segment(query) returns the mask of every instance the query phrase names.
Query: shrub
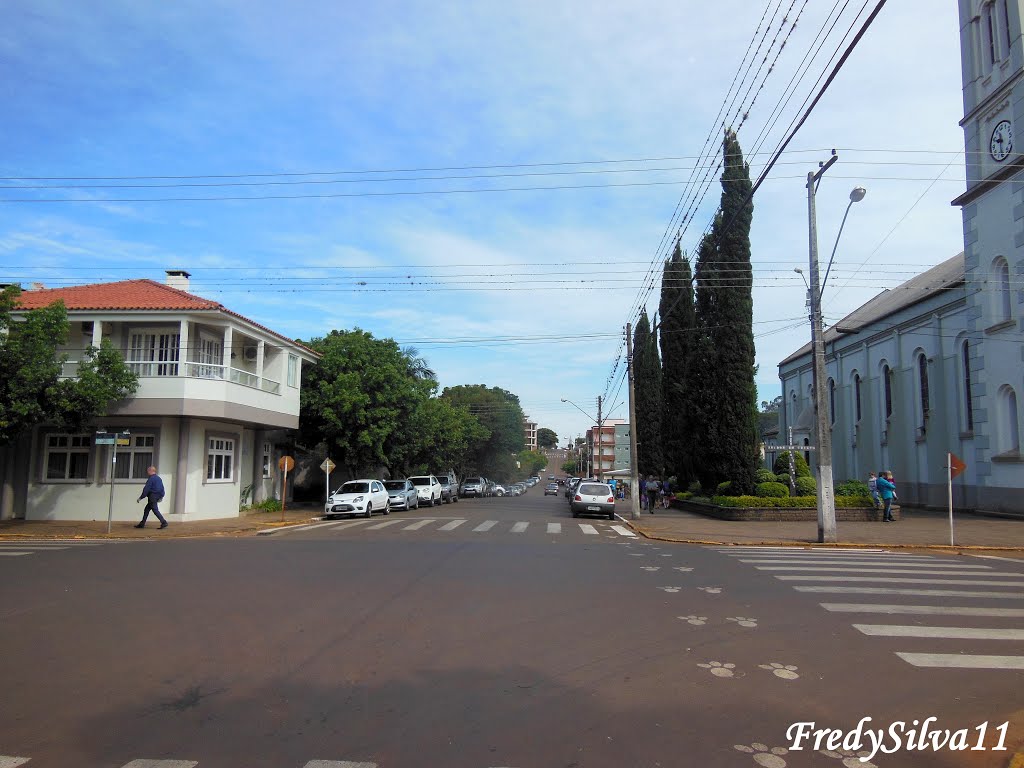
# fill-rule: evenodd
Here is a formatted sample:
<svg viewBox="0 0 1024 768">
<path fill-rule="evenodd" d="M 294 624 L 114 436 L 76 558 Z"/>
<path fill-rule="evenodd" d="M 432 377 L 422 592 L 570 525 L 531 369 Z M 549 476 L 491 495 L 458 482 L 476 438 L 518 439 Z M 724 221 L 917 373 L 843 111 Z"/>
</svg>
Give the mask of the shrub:
<svg viewBox="0 0 1024 768">
<path fill-rule="evenodd" d="M 775 482 L 776 480 L 775 476 L 769 469 L 761 468 L 755 472 L 755 483 Z"/>
<path fill-rule="evenodd" d="M 282 505 L 280 500 L 273 498 L 269 498 L 252 505 L 249 509 L 267 512 L 274 512 L 281 511 Z"/>
<path fill-rule="evenodd" d="M 776 481 L 782 483 L 788 487 L 790 482 L 790 477 L 788 473 L 781 473 L 774 476 Z"/>
<path fill-rule="evenodd" d="M 675 492 L 674 497 L 679 500 L 685 500 L 689 499 L 693 497 L 693 493 L 688 491 Z"/>
<path fill-rule="evenodd" d="M 842 496 L 857 496 L 870 497 L 870 490 L 866 482 L 851 479 L 835 487 L 835 494 L 837 497 Z"/>
<path fill-rule="evenodd" d="M 816 481 L 813 477 L 798 476 L 795 481 L 796 489 L 797 496 L 807 496 L 816 494 Z"/>
<path fill-rule="evenodd" d="M 817 503 L 816 496 L 801 496 L 781 498 L 750 496 L 716 496 L 709 500 L 712 504 L 724 507 L 735 508 L 815 508 Z M 845 496 L 835 498 L 837 508 L 873 507 L 873 503 L 870 497 Z"/>
<path fill-rule="evenodd" d="M 717 486 L 715 493 L 720 496 L 732 496 L 736 495 L 732 489 L 733 484 L 732 481 L 725 481 Z"/>
<path fill-rule="evenodd" d="M 772 468 L 776 474 L 788 474 L 789 470 L 789 457 L 792 452 L 793 455 L 796 477 L 809 477 L 811 474 L 809 466 L 801 454 L 797 452 L 783 451 L 778 456 Z"/>
<path fill-rule="evenodd" d="M 789 486 L 781 483 L 772 481 L 758 483 L 755 488 L 755 493 L 757 497 L 789 498 Z"/>
<path fill-rule="evenodd" d="M 701 485 L 699 481 L 692 481 L 688 486 L 686 490 L 692 494 L 696 494 L 700 493 L 701 489 Z"/>
</svg>

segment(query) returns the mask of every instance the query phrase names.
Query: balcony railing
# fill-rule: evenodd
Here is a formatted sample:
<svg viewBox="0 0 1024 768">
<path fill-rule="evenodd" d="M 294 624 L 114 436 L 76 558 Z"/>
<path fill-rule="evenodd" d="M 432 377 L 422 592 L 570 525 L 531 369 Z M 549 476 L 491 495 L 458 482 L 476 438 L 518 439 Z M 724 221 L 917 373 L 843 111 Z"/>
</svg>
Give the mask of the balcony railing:
<svg viewBox="0 0 1024 768">
<path fill-rule="evenodd" d="M 179 376 L 179 368 L 184 371 L 184 376 L 191 378 L 225 380 L 244 386 L 264 391 L 273 394 L 280 394 L 281 383 L 265 377 L 260 377 L 250 372 L 227 366 L 206 363 L 184 362 L 126 362 L 127 367 L 140 378 L 171 378 Z M 63 364 L 61 378 L 74 378 L 77 374 L 80 361 L 67 361 Z"/>
</svg>

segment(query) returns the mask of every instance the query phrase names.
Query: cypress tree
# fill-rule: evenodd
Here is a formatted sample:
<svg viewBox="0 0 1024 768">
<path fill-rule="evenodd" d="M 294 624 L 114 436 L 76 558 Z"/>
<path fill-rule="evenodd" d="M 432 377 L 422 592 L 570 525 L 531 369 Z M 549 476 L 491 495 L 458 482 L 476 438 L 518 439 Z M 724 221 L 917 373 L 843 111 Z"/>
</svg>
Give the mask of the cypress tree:
<svg viewBox="0 0 1024 768">
<path fill-rule="evenodd" d="M 688 378 L 693 365 L 692 354 L 695 347 L 696 321 L 691 268 L 677 241 L 674 251 L 664 266 L 659 312 L 660 320 L 660 343 L 662 366 L 663 417 L 662 430 L 665 463 L 669 474 L 674 474 L 683 487 L 695 478 L 692 452 L 691 383 Z"/>
<path fill-rule="evenodd" d="M 690 457 L 693 473 L 704 489 L 712 491 L 723 478 L 719 465 L 717 410 L 719 399 L 716 377 L 717 364 L 712 333 L 719 322 L 716 313 L 716 286 L 718 282 L 718 254 L 713 233 L 703 236 L 698 249 L 695 274 L 696 280 L 694 332 L 691 341 L 689 355 L 690 364 L 687 369 L 688 417 Z"/>
<path fill-rule="evenodd" d="M 643 476 L 654 474 L 660 476 L 664 470 L 661 428 L 662 414 L 661 367 L 659 358 L 656 334 L 652 334 L 647 314 L 644 309 L 635 329 L 633 343 L 635 386 L 635 410 L 638 423 L 630 427 L 637 430 L 638 471 Z"/>
</svg>

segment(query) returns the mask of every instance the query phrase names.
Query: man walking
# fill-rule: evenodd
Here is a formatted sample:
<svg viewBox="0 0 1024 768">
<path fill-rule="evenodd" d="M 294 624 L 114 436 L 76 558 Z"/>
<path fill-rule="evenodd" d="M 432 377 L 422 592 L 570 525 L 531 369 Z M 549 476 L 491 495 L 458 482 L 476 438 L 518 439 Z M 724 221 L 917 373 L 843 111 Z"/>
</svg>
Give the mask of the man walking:
<svg viewBox="0 0 1024 768">
<path fill-rule="evenodd" d="M 883 522 L 894 522 L 891 507 L 895 494 L 895 486 L 892 480 L 892 473 L 888 471 L 882 473 L 882 476 L 878 477 L 876 483 L 883 502 Z"/>
<path fill-rule="evenodd" d="M 164 498 L 165 492 L 162 480 L 157 474 L 154 465 L 147 468 L 148 479 L 137 501 L 147 498 L 147 502 L 141 522 L 134 527 L 139 528 L 144 528 L 151 510 L 160 522 L 160 529 L 165 528 L 169 525 L 158 509 L 158 502 Z"/>
</svg>

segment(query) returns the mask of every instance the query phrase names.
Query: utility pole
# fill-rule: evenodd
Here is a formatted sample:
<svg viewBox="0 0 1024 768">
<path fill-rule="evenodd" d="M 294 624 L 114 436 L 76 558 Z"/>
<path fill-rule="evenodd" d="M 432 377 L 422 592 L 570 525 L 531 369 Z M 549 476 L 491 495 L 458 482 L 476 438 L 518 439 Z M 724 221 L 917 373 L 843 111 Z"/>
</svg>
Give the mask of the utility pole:
<svg viewBox="0 0 1024 768">
<path fill-rule="evenodd" d="M 831 436 L 826 409 L 826 372 L 821 307 L 821 289 L 819 273 L 815 199 L 817 184 L 824 173 L 839 159 L 834 150 L 831 157 L 826 163 L 820 163 L 818 172 L 809 172 L 807 178 L 809 222 L 809 244 L 813 378 L 814 405 L 816 429 L 817 487 L 818 543 L 833 543 L 837 541 L 836 519 L 833 480 Z"/>
<path fill-rule="evenodd" d="M 603 443 L 604 445 L 603 434 L 602 403 L 603 398 L 599 395 L 597 399 L 598 421 L 597 451 L 598 467 L 598 477 L 603 483 Z"/>
<path fill-rule="evenodd" d="M 628 383 L 630 451 L 630 485 L 631 519 L 636 520 L 640 519 L 639 484 L 638 477 L 635 404 L 634 385 L 633 354 L 631 328 L 631 323 L 626 324 L 626 342 L 627 354 L 626 358 Z"/>
</svg>

